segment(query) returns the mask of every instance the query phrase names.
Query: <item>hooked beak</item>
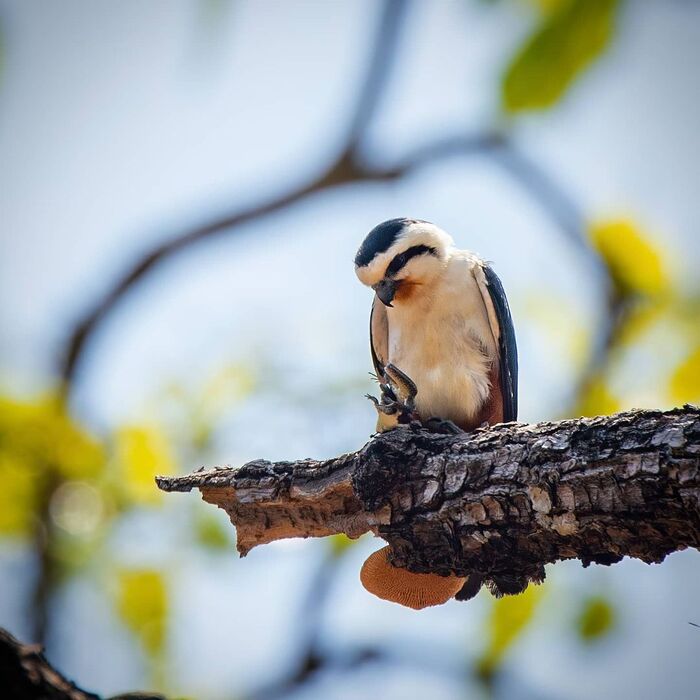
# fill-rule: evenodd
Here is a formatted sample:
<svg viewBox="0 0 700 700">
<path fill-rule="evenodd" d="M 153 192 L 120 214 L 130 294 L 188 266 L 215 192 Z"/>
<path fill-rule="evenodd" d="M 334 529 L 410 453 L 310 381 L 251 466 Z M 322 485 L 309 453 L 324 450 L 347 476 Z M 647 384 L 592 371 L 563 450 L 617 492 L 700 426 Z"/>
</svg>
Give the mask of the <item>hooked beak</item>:
<svg viewBox="0 0 700 700">
<path fill-rule="evenodd" d="M 391 279 L 384 279 L 372 286 L 381 302 L 388 307 L 392 307 L 392 301 L 394 298 L 396 292 L 397 282 Z"/>
</svg>

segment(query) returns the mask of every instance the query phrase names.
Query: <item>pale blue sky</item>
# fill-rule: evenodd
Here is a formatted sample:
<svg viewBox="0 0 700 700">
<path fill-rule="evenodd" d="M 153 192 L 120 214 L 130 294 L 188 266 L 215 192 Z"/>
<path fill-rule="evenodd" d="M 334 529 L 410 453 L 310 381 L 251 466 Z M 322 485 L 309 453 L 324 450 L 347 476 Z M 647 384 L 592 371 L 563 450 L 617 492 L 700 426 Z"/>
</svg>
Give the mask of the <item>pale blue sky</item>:
<svg viewBox="0 0 700 700">
<path fill-rule="evenodd" d="M 208 27 L 202 3 L 189 1 L 115 2 L 0 0 L 5 49 L 0 102 L 0 382 L 20 392 L 44 388 L 52 381 L 56 352 L 71 323 L 148 246 L 215 212 L 277 192 L 317 172 L 336 151 L 362 74 L 377 8 L 375 2 L 234 2 Z M 329 455 L 361 445 L 372 430 L 373 414 L 361 395 L 370 388 L 367 337 L 368 292 L 355 280 L 351 259 L 370 227 L 391 216 L 410 215 L 436 221 L 464 246 L 493 261 L 511 298 L 520 343 L 522 420 L 555 417 L 566 406 L 575 367 L 563 354 L 572 335 L 595 324 L 602 299 L 591 270 L 528 197 L 485 160 L 453 158 L 416 172 L 397 185 L 357 185 L 323 194 L 165 263 L 128 297 L 101 331 L 85 363 L 74 404 L 77 414 L 97 429 L 111 428 L 123 420 L 153 418 L 154 396 L 173 379 L 194 386 L 231 360 L 260 359 L 288 373 L 290 386 L 307 400 L 255 401 L 227 420 L 215 457 L 223 461 Z M 640 0 L 628 3 L 614 47 L 553 113 L 521 119 L 514 128 L 520 146 L 557 177 L 592 218 L 631 214 L 666 251 L 682 285 L 697 285 L 698 183 L 700 105 L 695 74 L 700 52 L 700 3 Z M 626 615 L 619 642 L 585 653 L 564 633 L 567 600 L 556 600 L 541 627 L 514 658 L 513 675 L 532 697 L 686 697 L 700 682 L 696 659 L 700 636 L 686 621 L 700 617 L 697 596 L 700 556 L 685 552 L 657 568 L 630 562 L 605 570 L 569 564 L 554 567 L 566 590 L 602 587 L 613 592 Z M 260 679 L 273 656 L 281 663 L 293 652 L 288 580 L 303 583 L 318 543 L 283 543 L 222 564 L 190 553 L 180 562 L 176 537 L 138 548 L 136 559 L 177 562 L 179 594 L 173 646 L 177 677 L 186 693 L 219 699 Z M 496 114 L 498 76 L 513 47 L 528 32 L 532 16 L 526 3 L 430 2 L 415 2 L 402 40 L 400 63 L 366 146 L 372 159 L 391 158 L 441 133 L 484 128 Z M 378 624 L 391 645 L 403 638 L 423 656 L 433 646 L 456 664 L 476 650 L 485 601 L 451 605 L 417 615 L 369 598 L 357 583 L 356 570 L 373 542 L 365 542 L 342 567 L 327 633 L 339 645 L 374 635 Z M 81 633 L 62 637 L 54 653 L 83 685 L 107 693 L 138 686 L 144 680 L 137 656 L 106 606 L 98 581 L 83 581 L 67 589 L 61 619 L 81 619 Z M 357 682 L 383 689 L 388 699 L 422 687 L 430 697 L 458 698 L 461 685 L 415 668 L 411 675 L 398 668 L 347 682 L 347 698 Z M 21 625 L 15 602 L 22 597 L 22 554 L 9 552 L 0 563 L 0 624 Z M 339 395 L 334 412 L 309 407 L 310 394 L 340 381 L 357 381 L 357 393 Z M 630 401 L 642 405 L 656 382 L 635 369 L 624 388 Z M 545 328 L 528 310 L 545 296 L 559 308 L 558 329 Z M 136 516 L 115 539 L 130 544 L 144 538 L 150 515 Z M 86 652 L 107 632 L 115 639 L 109 665 Z M 220 622 L 245 632 L 245 642 L 229 650 Z M 206 600 L 217 615 L 199 614 L 184 594 Z M 184 497 L 173 496 L 165 517 L 175 522 Z"/>
</svg>

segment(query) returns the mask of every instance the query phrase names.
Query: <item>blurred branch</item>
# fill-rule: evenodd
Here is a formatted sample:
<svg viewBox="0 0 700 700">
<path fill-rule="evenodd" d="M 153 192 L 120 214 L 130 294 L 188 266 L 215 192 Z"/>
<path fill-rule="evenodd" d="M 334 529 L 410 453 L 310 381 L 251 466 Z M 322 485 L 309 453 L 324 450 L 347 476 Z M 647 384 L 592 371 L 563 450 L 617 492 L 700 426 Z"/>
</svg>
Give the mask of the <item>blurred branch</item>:
<svg viewBox="0 0 700 700">
<path fill-rule="evenodd" d="M 98 695 L 82 690 L 67 679 L 50 664 L 44 656 L 40 645 L 24 645 L 5 630 L 0 627 L 0 687 L 3 691 L 3 697 L 15 700 L 100 700 Z M 146 693 L 128 693 L 130 694 L 112 698 L 112 700 L 164 700 L 162 695 Z"/>
<path fill-rule="evenodd" d="M 364 164 L 353 140 L 349 150 L 345 150 L 329 169 L 316 178 L 282 195 L 261 203 L 250 205 L 189 230 L 156 247 L 135 264 L 94 307 L 74 329 L 69 338 L 63 356 L 61 375 L 69 391 L 88 343 L 104 319 L 131 290 L 157 265 L 176 254 L 217 235 L 232 234 L 245 224 L 285 209 L 313 195 L 332 188 L 359 182 L 389 182 L 401 179 L 414 170 L 445 158 L 457 156 L 476 156 L 493 157 L 515 181 L 539 203 L 557 226 L 592 260 L 598 261 L 596 253 L 585 244 L 585 231 L 583 218 L 568 196 L 537 166 L 517 151 L 506 135 L 496 132 L 487 131 L 473 135 L 459 135 L 443 137 L 415 149 L 394 165 L 382 166 Z"/>
<path fill-rule="evenodd" d="M 242 556 L 255 546 L 288 537 L 318 537 L 342 532 L 354 538 L 370 530 L 391 544 L 393 563 L 416 572 L 465 575 L 476 572 L 486 577 L 518 575 L 541 581 L 544 564 L 566 559 L 609 564 L 628 556 L 651 562 L 661 561 L 668 553 L 688 547 L 700 548 L 700 409 L 688 406 L 670 411 L 633 411 L 612 416 L 527 425 L 507 424 L 470 434 L 446 435 L 431 433 L 417 425 L 377 435 L 360 451 L 326 461 L 252 462 L 238 469 L 217 468 L 179 477 L 158 477 L 157 483 L 164 491 L 187 491 L 197 487 L 206 501 L 225 509 L 238 531 L 237 546 Z"/>
<path fill-rule="evenodd" d="M 244 224 L 289 207 L 312 194 L 332 187 L 364 179 L 387 179 L 381 172 L 368 173 L 357 165 L 356 151 L 375 112 L 391 69 L 402 24 L 408 4 L 406 0 L 385 0 L 368 69 L 359 93 L 357 104 L 349 124 L 346 144 L 335 162 L 317 177 L 269 200 L 241 207 L 188 230 L 155 247 L 134 264 L 95 305 L 75 327 L 69 337 L 62 356 L 61 376 L 65 383 L 65 389 L 69 391 L 86 346 L 104 318 L 114 309 L 120 300 L 160 262 L 193 245 L 225 232 L 231 232 Z"/>
<path fill-rule="evenodd" d="M 349 123 L 345 146 L 332 164 L 314 178 L 266 200 L 244 205 L 175 235 L 145 254 L 105 293 L 73 328 L 61 353 L 60 370 L 66 392 L 70 394 L 79 367 L 91 340 L 105 320 L 131 290 L 162 262 L 198 244 L 220 235 L 235 235 L 246 224 L 284 210 L 321 192 L 340 186 L 362 182 L 389 182 L 398 180 L 417 168 L 454 156 L 479 156 L 491 158 L 528 194 L 539 204 L 557 227 L 594 262 L 599 261 L 596 252 L 586 244 L 585 221 L 578 208 L 564 190 L 533 161 L 517 150 L 511 140 L 501 132 L 488 130 L 472 135 L 459 134 L 441 137 L 410 152 L 394 165 L 368 164 L 362 154 L 362 145 L 380 102 L 395 59 L 408 4 L 407 0 L 385 0 L 367 72 L 358 94 L 357 104 Z M 606 272 L 601 264 L 598 269 Z"/>
</svg>

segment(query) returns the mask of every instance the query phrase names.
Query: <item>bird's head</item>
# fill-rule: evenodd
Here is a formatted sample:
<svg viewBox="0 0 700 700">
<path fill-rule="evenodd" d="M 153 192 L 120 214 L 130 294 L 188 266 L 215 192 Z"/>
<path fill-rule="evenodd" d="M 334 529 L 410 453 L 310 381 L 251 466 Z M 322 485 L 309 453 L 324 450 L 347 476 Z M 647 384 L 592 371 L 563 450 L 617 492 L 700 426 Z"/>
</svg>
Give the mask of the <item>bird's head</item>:
<svg viewBox="0 0 700 700">
<path fill-rule="evenodd" d="M 361 282 L 375 291 L 379 299 L 388 307 L 395 301 L 400 302 L 408 298 L 422 286 L 427 287 L 443 273 L 449 250 L 453 245 L 452 237 L 438 227 L 426 221 L 403 218 L 399 218 L 383 222 L 370 231 L 360 247 L 355 259 L 355 271 Z"/>
</svg>

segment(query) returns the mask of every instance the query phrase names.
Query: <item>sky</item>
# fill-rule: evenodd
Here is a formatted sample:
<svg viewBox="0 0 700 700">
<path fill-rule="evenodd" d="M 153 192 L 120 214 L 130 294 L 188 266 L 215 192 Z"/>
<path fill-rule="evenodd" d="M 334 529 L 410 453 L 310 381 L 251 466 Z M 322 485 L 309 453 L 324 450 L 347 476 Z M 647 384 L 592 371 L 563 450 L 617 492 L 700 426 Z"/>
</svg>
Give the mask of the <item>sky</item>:
<svg viewBox="0 0 700 700">
<path fill-rule="evenodd" d="M 52 385 L 61 345 L 73 324 L 141 253 L 214 214 L 267 198 L 318 173 L 337 151 L 366 64 L 377 2 L 142 2 L 0 0 L 4 52 L 0 94 L 0 386 L 27 395 Z M 262 365 L 283 395 L 264 394 L 227 419 L 211 459 L 223 462 L 329 456 L 361 446 L 373 429 L 374 416 L 361 395 L 370 390 L 367 318 L 371 295 L 355 278 L 351 260 L 365 233 L 383 219 L 404 215 L 435 221 L 458 242 L 493 262 L 511 299 L 521 357 L 521 420 L 557 418 L 568 407 L 582 341 L 596 324 L 604 301 L 595 272 L 522 190 L 486 159 L 453 157 L 420 169 L 396 184 L 357 184 L 320 194 L 166 261 L 133 290 L 102 327 L 82 365 L 73 400 L 74 413 L 97 431 L 154 416 L 162 390 L 174 381 L 194 388 L 230 361 Z M 696 289 L 700 104 L 695 73 L 700 51 L 700 3 L 628 1 L 614 45 L 555 111 L 517 120 L 512 129 L 518 144 L 562 184 L 592 220 L 630 215 L 665 252 L 678 285 Z M 319 550 L 313 543 L 282 543 L 255 552 L 243 561 L 214 562 L 196 554 L 179 561 L 177 529 L 139 546 L 152 516 L 138 513 L 114 538 L 122 557 L 177 562 L 179 594 L 173 650 L 179 685 L 208 698 L 224 698 L 234 686 L 252 687 L 275 657 L 281 669 L 292 656 L 293 618 L 284 583 L 304 580 Z M 687 620 L 700 615 L 695 596 L 700 568 L 698 553 L 681 553 L 659 568 L 634 562 L 583 572 L 574 562 L 554 567 L 564 585 L 612 589 L 626 612 L 623 644 L 584 654 L 564 637 L 557 616 L 552 613 L 514 660 L 514 678 L 533 697 L 660 697 L 685 697 L 700 680 L 694 660 L 700 639 Z M 531 27 L 533 14 L 526 2 L 422 1 L 412 3 L 396 69 L 363 149 L 370 160 L 385 163 L 443 133 L 483 131 L 497 120 L 497 83 L 504 64 Z M 334 588 L 328 635 L 342 644 L 380 632 L 403 653 L 434 647 L 455 666 L 477 645 L 483 600 L 464 611 L 456 603 L 415 616 L 368 598 L 350 572 L 376 544 L 365 541 L 352 556 Z M 86 685 L 105 693 L 136 687 L 145 675 L 119 624 L 107 609 L 100 581 L 88 580 L 68 586 L 59 605 L 61 620 L 81 620 L 81 634 L 64 632 L 53 648 L 58 663 Z M 424 686 L 431 697 L 457 698 L 462 683 L 415 667 L 411 673 L 367 670 L 346 680 L 345 697 L 370 683 L 391 698 Z M 23 628 L 17 605 L 30 562 L 12 547 L 0 559 L 0 624 Z M 623 375 L 629 403 L 642 406 L 655 403 L 657 375 L 645 376 L 644 355 Z M 104 635 L 110 638 L 111 664 L 95 663 L 86 649 Z M 218 618 L 245 630 L 245 648 L 229 653 L 231 634 Z M 210 601 L 215 617 L 190 604 L 193 598 Z M 175 521 L 182 497 L 173 497 L 165 515 Z M 328 697 L 322 682 L 302 697 Z"/>
</svg>

